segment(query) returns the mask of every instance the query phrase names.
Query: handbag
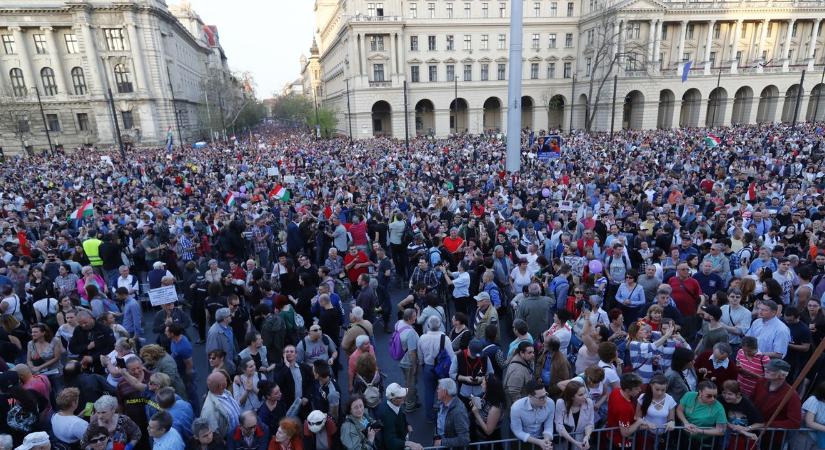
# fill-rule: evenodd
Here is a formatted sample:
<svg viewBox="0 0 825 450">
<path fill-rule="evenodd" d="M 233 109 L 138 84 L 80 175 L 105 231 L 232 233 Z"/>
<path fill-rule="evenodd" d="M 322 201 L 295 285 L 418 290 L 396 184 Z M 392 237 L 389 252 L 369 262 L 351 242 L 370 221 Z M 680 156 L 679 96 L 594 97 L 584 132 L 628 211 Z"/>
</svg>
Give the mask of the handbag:
<svg viewBox="0 0 825 450">
<path fill-rule="evenodd" d="M 37 414 L 29 411 L 24 411 L 20 404 L 15 404 L 9 411 L 6 421 L 8 426 L 14 430 L 26 433 L 29 433 L 33 428 L 37 420 Z"/>
<path fill-rule="evenodd" d="M 16 296 L 16 301 L 14 310 L 10 313 L 0 316 L 0 323 L 3 327 L 6 332 L 9 333 L 16 329 L 20 326 L 20 321 L 13 316 L 19 306 L 20 299 Z"/>
</svg>

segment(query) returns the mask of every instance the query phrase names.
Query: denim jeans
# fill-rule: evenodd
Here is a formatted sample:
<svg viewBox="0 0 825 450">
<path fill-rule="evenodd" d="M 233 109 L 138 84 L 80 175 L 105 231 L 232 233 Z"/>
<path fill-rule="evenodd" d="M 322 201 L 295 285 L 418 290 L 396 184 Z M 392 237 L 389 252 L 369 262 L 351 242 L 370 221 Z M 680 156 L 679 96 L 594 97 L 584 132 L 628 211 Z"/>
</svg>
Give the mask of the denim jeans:
<svg viewBox="0 0 825 450">
<path fill-rule="evenodd" d="M 436 410 L 434 408 L 436 391 L 438 380 L 434 372 L 434 366 L 429 364 L 423 364 L 422 376 L 424 384 L 424 402 L 423 402 L 427 419 L 431 421 L 435 421 L 437 414 Z"/>
</svg>

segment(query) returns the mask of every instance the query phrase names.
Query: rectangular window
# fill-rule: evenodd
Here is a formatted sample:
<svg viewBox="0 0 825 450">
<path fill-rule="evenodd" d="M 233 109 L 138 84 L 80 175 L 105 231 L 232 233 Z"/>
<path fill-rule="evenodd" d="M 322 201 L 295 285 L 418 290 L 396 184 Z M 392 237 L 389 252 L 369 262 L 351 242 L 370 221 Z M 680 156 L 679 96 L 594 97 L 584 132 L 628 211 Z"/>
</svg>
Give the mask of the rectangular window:
<svg viewBox="0 0 825 450">
<path fill-rule="evenodd" d="M 484 62 L 481 66 L 481 73 L 480 77 L 481 81 L 488 81 L 489 79 L 489 64 L 485 63 Z"/>
<path fill-rule="evenodd" d="M 123 30 L 119 28 L 108 28 L 104 30 L 104 36 L 106 41 L 107 49 L 110 51 L 121 51 L 125 50 L 125 39 L 123 34 Z"/>
<path fill-rule="evenodd" d="M 585 76 L 589 77 L 591 74 L 592 64 L 592 60 L 589 56 L 587 59 L 586 57 L 586 71 Z"/>
<path fill-rule="evenodd" d="M 447 14 L 447 18 L 453 18 L 454 14 L 453 3 L 447 3 L 446 8 Z"/>
<path fill-rule="evenodd" d="M 455 81 L 455 67 L 453 64 L 450 64 L 446 65 L 446 81 L 451 82 Z"/>
<path fill-rule="evenodd" d="M 88 114 L 86 113 L 79 113 L 75 116 L 77 117 L 78 130 L 81 131 L 89 131 L 89 125 Z"/>
<path fill-rule="evenodd" d="M 627 25 L 626 36 L 627 39 L 639 39 L 640 35 L 640 22 L 632 22 Z"/>
<path fill-rule="evenodd" d="M 587 41 L 588 45 L 592 45 L 594 42 L 594 29 L 591 29 L 587 31 Z"/>
<path fill-rule="evenodd" d="M 384 15 L 384 10 L 383 3 L 379 3 L 377 4 L 376 13 L 377 17 L 383 17 Z"/>
<path fill-rule="evenodd" d="M 638 61 L 636 57 L 635 53 L 631 52 L 625 59 L 625 70 L 629 72 L 629 71 L 633 71 L 638 70 L 638 64 L 637 66 Z"/>
<path fill-rule="evenodd" d="M 547 70 L 547 78 L 550 79 L 554 79 L 555 77 L 555 63 L 548 63 Z"/>
<path fill-rule="evenodd" d="M 498 37 L 498 50 L 502 50 L 506 49 L 506 34 L 499 34 Z"/>
<path fill-rule="evenodd" d="M 691 53 L 689 52 L 684 52 L 682 58 L 682 62 L 685 62 L 690 61 L 691 57 Z"/>
<path fill-rule="evenodd" d="M 484 50 L 488 50 L 489 48 L 489 36 L 490 35 L 485 34 L 481 35 L 481 49 Z"/>
<path fill-rule="evenodd" d="M 552 17 L 556 17 L 558 14 L 558 2 L 554 2 L 556 1 L 550 3 L 550 16 Z"/>
<path fill-rule="evenodd" d="M 534 49 L 538 50 L 540 46 L 540 37 L 539 33 L 535 33 L 533 34 L 532 35 L 532 40 L 531 47 Z"/>
<path fill-rule="evenodd" d="M 368 16 L 371 17 L 375 17 L 376 13 L 376 7 L 375 3 L 369 3 L 368 6 Z"/>
<path fill-rule="evenodd" d="M 489 3 L 482 3 L 482 17 L 484 18 L 488 18 L 489 16 Z"/>
<path fill-rule="evenodd" d="M 499 3 L 499 17 L 502 18 L 506 17 L 506 3 Z"/>
<path fill-rule="evenodd" d="M 370 50 L 375 52 L 376 51 L 384 51 L 384 41 L 383 36 L 373 35 L 369 37 L 370 45 Z"/>
<path fill-rule="evenodd" d="M 573 46 L 573 34 L 571 33 L 566 33 L 565 38 L 565 48 L 572 48 Z"/>
<path fill-rule="evenodd" d="M 666 40 L 667 38 L 667 28 L 668 28 L 666 24 L 662 23 L 661 28 L 661 40 Z"/>
<path fill-rule="evenodd" d="M 29 120 L 27 116 L 17 116 L 17 131 L 19 134 L 30 133 L 30 124 Z"/>
<path fill-rule="evenodd" d="M 385 81 L 384 76 L 384 65 L 382 64 L 374 64 L 373 67 L 373 81 L 377 82 L 381 82 Z"/>
<path fill-rule="evenodd" d="M 791 36 L 793 38 L 797 37 L 797 32 L 798 24 L 796 23 L 793 24 Z M 744 29 L 744 25 L 743 23 L 743 27 Z"/>
<path fill-rule="evenodd" d="M 67 54 L 75 54 L 79 52 L 77 38 L 75 34 L 64 34 L 64 39 L 66 47 Z"/>
<path fill-rule="evenodd" d="M 37 54 L 46 54 L 47 52 L 46 40 L 45 35 L 41 34 L 34 34 L 33 36 L 34 40 L 35 48 Z"/>
<path fill-rule="evenodd" d="M 418 36 L 410 36 L 410 51 L 418 51 L 419 48 L 418 43 Z"/>
<path fill-rule="evenodd" d="M 453 51 L 454 49 L 454 36 L 452 35 L 447 35 L 446 38 L 446 50 L 449 51 Z"/>
<path fill-rule="evenodd" d="M 564 63 L 563 72 L 563 78 L 568 79 L 572 77 L 572 63 L 570 62 L 566 62 Z"/>
<path fill-rule="evenodd" d="M 464 65 L 463 74 L 463 81 L 472 81 L 472 65 L 470 64 L 466 64 Z"/>
<path fill-rule="evenodd" d="M 410 18 L 417 18 L 418 10 L 418 4 L 416 3 L 411 3 L 410 5 L 409 14 Z"/>
<path fill-rule="evenodd" d="M 497 69 L 497 78 L 500 82 L 501 81 L 505 80 L 506 69 L 506 65 L 504 64 L 498 64 Z"/>
<path fill-rule="evenodd" d="M 54 132 L 60 132 L 60 125 L 59 120 L 57 114 L 46 114 L 46 118 L 47 124 L 49 131 Z"/>
<path fill-rule="evenodd" d="M 540 17 L 540 4 L 539 2 L 535 2 L 534 1 L 533 6 L 534 17 Z"/>
<path fill-rule="evenodd" d="M 464 35 L 464 50 L 472 50 L 472 39 L 471 35 Z"/>
<path fill-rule="evenodd" d="M 568 2 L 567 5 L 567 15 L 568 17 L 572 17 L 574 14 L 574 3 L 572 2 Z"/>
<path fill-rule="evenodd" d="M 428 50 L 431 51 L 436 51 L 436 36 L 432 35 L 431 35 L 429 36 L 428 37 Z"/>
<path fill-rule="evenodd" d="M 15 41 L 13 35 L 2 35 L 2 41 L 5 54 L 15 54 Z"/>
<path fill-rule="evenodd" d="M 715 67 L 716 63 L 717 52 L 710 52 L 709 59 L 709 63 L 710 67 Z"/>
<path fill-rule="evenodd" d="M 469 3 L 465 3 L 464 6 L 464 14 L 465 18 L 471 18 L 471 4 Z"/>
<path fill-rule="evenodd" d="M 767 61 L 768 52 L 767 50 L 763 50 L 762 53 L 761 58 L 763 62 L 766 61 Z"/>
<path fill-rule="evenodd" d="M 437 66 L 435 65 L 429 65 L 428 68 L 428 78 L 429 82 L 437 82 Z"/>
<path fill-rule="evenodd" d="M 713 32 L 713 38 L 715 39 L 719 39 L 721 34 L 721 24 L 717 23 L 714 25 Z"/>
<path fill-rule="evenodd" d="M 133 115 L 131 111 L 122 111 L 121 114 L 123 124 L 123 128 L 127 130 L 134 128 L 134 124 Z"/>
<path fill-rule="evenodd" d="M 435 18 L 435 3 L 428 3 L 428 8 L 429 18 Z"/>
<path fill-rule="evenodd" d="M 539 64 L 537 63 L 531 63 L 530 75 L 530 79 L 534 80 L 539 78 Z"/>
<path fill-rule="evenodd" d="M 555 49 L 557 45 L 557 40 L 556 33 L 550 33 L 549 36 L 549 48 L 551 49 Z"/>
<path fill-rule="evenodd" d="M 693 39 L 694 35 L 695 25 L 691 23 L 687 25 L 685 38 L 689 40 Z"/>
<path fill-rule="evenodd" d="M 417 66 L 411 66 L 410 68 L 411 80 L 412 83 L 416 83 L 420 82 L 420 70 L 419 66 L 415 65 Z"/>
</svg>

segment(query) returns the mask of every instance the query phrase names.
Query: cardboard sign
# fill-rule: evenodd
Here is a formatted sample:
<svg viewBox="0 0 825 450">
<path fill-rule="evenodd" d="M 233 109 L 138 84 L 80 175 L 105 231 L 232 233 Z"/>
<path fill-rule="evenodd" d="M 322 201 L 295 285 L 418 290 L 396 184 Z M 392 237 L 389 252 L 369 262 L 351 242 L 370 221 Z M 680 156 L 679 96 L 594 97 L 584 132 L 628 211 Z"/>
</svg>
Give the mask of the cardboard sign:
<svg viewBox="0 0 825 450">
<path fill-rule="evenodd" d="M 150 290 L 148 294 L 150 302 L 152 306 L 158 306 L 162 305 L 176 302 L 178 298 L 175 286 L 171 285 Z"/>
</svg>

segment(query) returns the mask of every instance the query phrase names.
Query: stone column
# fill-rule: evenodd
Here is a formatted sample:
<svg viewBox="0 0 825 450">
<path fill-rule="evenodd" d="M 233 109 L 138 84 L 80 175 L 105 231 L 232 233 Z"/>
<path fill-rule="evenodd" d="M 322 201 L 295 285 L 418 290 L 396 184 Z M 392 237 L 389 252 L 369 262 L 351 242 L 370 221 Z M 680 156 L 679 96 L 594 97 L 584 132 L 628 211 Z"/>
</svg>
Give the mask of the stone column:
<svg viewBox="0 0 825 450">
<path fill-rule="evenodd" d="M 648 61 L 653 62 L 655 67 L 655 42 L 657 38 L 657 34 L 656 30 L 658 21 L 654 20 L 650 20 L 649 28 L 648 49 Z"/>
<path fill-rule="evenodd" d="M 808 50 L 807 59 L 808 71 L 813 71 L 815 62 L 814 55 L 816 43 L 820 25 L 820 19 L 814 19 L 811 37 Z"/>
<path fill-rule="evenodd" d="M 90 93 L 102 94 L 105 90 L 100 68 L 100 59 L 93 36 L 93 32 L 89 23 L 83 23 L 75 27 L 81 32 L 84 52 L 91 78 L 92 84 L 88 83 L 87 77 L 87 88 Z"/>
<path fill-rule="evenodd" d="M 450 109 L 449 108 L 445 109 L 435 109 L 435 133 L 436 137 L 442 138 L 447 136 L 451 133 L 450 122 Z"/>
<path fill-rule="evenodd" d="M 761 62 L 757 66 L 757 73 L 762 73 L 764 69 L 763 64 L 767 62 L 762 59 L 762 54 L 764 50 L 764 46 L 767 38 L 767 33 L 769 29 L 770 25 L 770 19 L 763 19 L 761 29 L 760 38 L 758 42 L 757 55 L 757 59 Z M 755 114 L 754 117 L 754 122 L 750 123 L 755 123 Z"/>
<path fill-rule="evenodd" d="M 793 29 L 796 19 L 790 19 L 788 22 L 788 27 L 785 36 L 782 55 L 783 66 L 782 68 L 783 72 L 788 72 L 790 63 L 789 58 L 789 53 L 791 45 L 791 38 Z"/>
<path fill-rule="evenodd" d="M 736 74 L 738 67 L 738 62 L 736 58 L 741 31 L 741 28 L 743 24 L 743 19 L 738 19 L 736 24 L 732 38 L 731 47 L 731 61 L 730 74 Z"/>
<path fill-rule="evenodd" d="M 470 134 L 478 134 L 484 132 L 483 123 L 483 108 L 469 108 L 466 115 L 467 119 L 469 123 L 467 127 L 461 127 L 467 129 Z"/>
<path fill-rule="evenodd" d="M 537 131 L 540 130 L 547 130 L 548 126 L 547 105 L 538 104 L 534 103 L 532 113 L 532 119 L 533 129 Z"/>
<path fill-rule="evenodd" d="M 689 21 L 684 20 L 680 22 L 680 30 L 679 43 L 677 49 L 678 73 L 681 74 L 683 70 L 684 64 L 683 57 L 685 42 L 685 38 L 688 22 Z"/>
<path fill-rule="evenodd" d="M 144 91 L 151 95 L 153 90 L 148 82 L 148 77 L 145 64 L 142 46 L 142 38 L 141 33 L 138 29 L 134 21 L 135 17 L 127 17 L 126 27 L 128 31 L 131 57 L 133 62 L 135 73 L 136 87 L 135 91 Z"/>
<path fill-rule="evenodd" d="M 13 34 L 21 66 L 25 79 L 25 85 L 28 91 L 29 90 L 38 85 L 38 80 L 33 71 L 31 64 L 31 58 L 28 53 L 27 46 L 26 37 L 20 27 L 9 27 L 9 29 Z"/>
<path fill-rule="evenodd" d="M 708 24 L 708 28 L 707 32 L 705 53 L 704 58 L 704 75 L 710 75 L 712 70 L 711 64 L 710 57 L 713 39 L 713 35 L 716 22 L 715 20 L 711 20 Z"/>
<path fill-rule="evenodd" d="M 71 91 L 68 84 L 67 85 L 63 64 L 58 49 L 59 48 L 55 40 L 54 31 L 52 27 L 41 27 L 41 30 L 45 32 L 48 52 L 50 56 L 51 63 L 55 74 L 55 78 L 58 88 L 58 93 L 62 92 L 67 94 Z"/>
<path fill-rule="evenodd" d="M 397 68 L 399 63 L 398 61 L 397 34 L 393 33 L 390 37 L 392 47 L 391 52 L 392 50 L 393 59 L 392 63 L 389 68 L 390 74 L 390 79 L 391 81 L 398 72 Z"/>
<path fill-rule="evenodd" d="M 757 120 L 758 112 L 759 97 L 755 94 L 751 101 L 749 114 L 747 120 L 747 124 L 755 124 Z M 732 107 L 731 109 L 731 116 L 732 114 Z"/>
<path fill-rule="evenodd" d="M 654 39 L 653 59 L 656 64 L 656 68 L 660 70 L 662 62 L 660 59 L 661 38 L 662 30 L 665 25 L 663 21 L 657 19 L 656 23 L 657 23 Z"/>
<path fill-rule="evenodd" d="M 619 20 L 616 18 L 613 23 L 613 35 L 612 52 L 612 56 L 619 52 L 619 43 L 620 35 L 619 24 Z"/>
</svg>

